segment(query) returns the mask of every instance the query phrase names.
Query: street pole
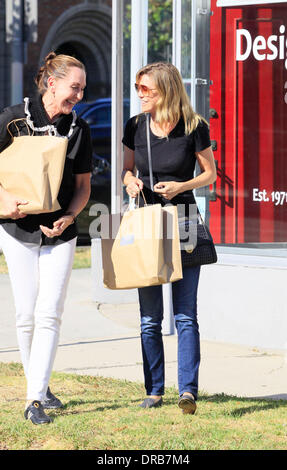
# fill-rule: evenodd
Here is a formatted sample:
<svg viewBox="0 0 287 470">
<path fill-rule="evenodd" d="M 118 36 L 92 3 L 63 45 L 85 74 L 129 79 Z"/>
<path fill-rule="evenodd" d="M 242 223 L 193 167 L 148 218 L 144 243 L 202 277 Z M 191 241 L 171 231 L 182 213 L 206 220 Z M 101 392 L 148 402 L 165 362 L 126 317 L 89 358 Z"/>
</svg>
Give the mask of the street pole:
<svg viewBox="0 0 287 470">
<path fill-rule="evenodd" d="M 141 110 L 140 105 L 140 101 L 134 90 L 134 85 L 136 73 L 140 68 L 147 64 L 148 56 L 148 0 L 131 0 L 131 57 L 130 90 L 130 115 L 133 116 L 139 114 Z M 164 316 L 162 324 L 162 331 L 164 335 L 174 334 L 174 321 L 172 301 L 172 289 L 171 284 L 166 284 L 162 286 L 163 298 L 163 304 Z"/>
<path fill-rule="evenodd" d="M 113 0 L 112 5 L 112 113 L 111 152 L 111 213 L 116 213 L 120 212 L 122 203 L 122 189 L 121 174 L 123 163 L 123 153 L 121 140 L 123 131 L 123 31 L 122 27 L 123 19 L 123 0 Z"/>
<path fill-rule="evenodd" d="M 24 36 L 24 0 L 6 0 L 6 8 L 12 9 L 10 18 L 12 18 L 12 24 L 8 26 L 12 34 L 11 41 L 11 104 L 14 105 L 21 102 L 23 99 L 23 73 L 24 51 L 23 34 Z"/>
<path fill-rule="evenodd" d="M 140 113 L 140 101 L 135 91 L 134 87 L 135 77 L 138 70 L 142 67 L 147 64 L 148 29 L 148 0 L 131 0 L 131 56 L 130 63 L 131 61 L 130 70 L 130 117 Z"/>
</svg>

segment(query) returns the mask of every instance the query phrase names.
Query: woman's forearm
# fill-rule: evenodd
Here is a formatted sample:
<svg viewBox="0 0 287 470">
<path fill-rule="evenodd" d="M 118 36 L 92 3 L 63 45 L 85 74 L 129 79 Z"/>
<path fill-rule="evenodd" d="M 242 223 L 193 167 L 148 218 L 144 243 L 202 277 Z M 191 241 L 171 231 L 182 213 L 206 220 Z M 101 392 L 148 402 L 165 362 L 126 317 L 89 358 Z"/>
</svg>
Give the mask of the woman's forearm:
<svg viewBox="0 0 287 470">
<path fill-rule="evenodd" d="M 197 176 L 190 180 L 181 183 L 182 189 L 181 193 L 182 192 L 195 189 L 206 186 L 215 182 L 216 178 L 216 172 L 212 171 L 204 171 Z"/>
<path fill-rule="evenodd" d="M 125 186 L 126 186 L 137 179 L 133 172 L 130 170 L 123 170 L 122 175 L 122 181 Z"/>
<path fill-rule="evenodd" d="M 88 202 L 90 197 L 91 188 L 90 183 L 90 174 L 85 174 L 81 175 L 77 175 L 79 180 L 76 182 L 73 198 L 71 200 L 66 212 L 72 213 L 76 217 L 84 209 Z"/>
<path fill-rule="evenodd" d="M 71 213 L 76 217 L 76 216 L 80 214 L 83 209 L 84 209 L 88 202 L 90 197 L 90 188 L 79 188 L 75 193 L 70 203 L 66 212 Z"/>
<path fill-rule="evenodd" d="M 49 237 L 60 236 L 63 232 L 69 225 L 73 224 L 76 216 L 83 210 L 87 203 L 89 199 L 90 193 L 90 174 L 85 174 L 81 175 L 76 175 L 76 182 L 74 195 L 65 213 L 57 220 L 53 224 L 53 228 L 41 225 L 40 227 L 44 234 Z"/>
</svg>

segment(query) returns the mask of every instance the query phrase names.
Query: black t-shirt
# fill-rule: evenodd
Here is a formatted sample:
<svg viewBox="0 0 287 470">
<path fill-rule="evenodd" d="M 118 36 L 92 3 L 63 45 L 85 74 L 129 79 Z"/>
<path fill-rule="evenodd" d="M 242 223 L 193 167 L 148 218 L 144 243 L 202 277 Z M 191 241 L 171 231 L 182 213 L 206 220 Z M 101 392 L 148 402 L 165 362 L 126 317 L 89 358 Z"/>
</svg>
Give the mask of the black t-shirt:
<svg viewBox="0 0 287 470">
<path fill-rule="evenodd" d="M 175 127 L 168 136 L 163 138 L 155 135 L 150 131 L 151 154 L 154 184 L 161 181 L 173 181 L 182 182 L 190 180 L 194 177 L 196 158 L 195 154 L 211 146 L 208 126 L 205 121 L 201 120 L 195 130 L 190 135 L 185 135 L 185 131 L 184 120 L 181 118 Z M 192 190 L 181 193 L 169 201 L 158 194 L 151 191 L 150 186 L 146 129 L 146 116 L 143 114 L 130 118 L 127 123 L 125 129 L 124 136 L 122 140 L 123 144 L 134 151 L 135 159 L 135 165 L 139 173 L 139 178 L 144 182 L 144 194 L 148 203 L 174 204 L 173 205 L 183 204 L 187 205 L 196 203 L 194 197 Z"/>
<path fill-rule="evenodd" d="M 51 238 L 45 236 L 39 227 L 41 225 L 52 228 L 54 222 L 66 211 L 73 196 L 74 192 L 75 175 L 91 172 L 92 147 L 89 127 L 84 120 L 77 118 L 74 126 L 72 135 L 68 138 L 68 145 L 62 181 L 58 196 L 58 201 L 62 209 L 51 213 L 34 214 L 28 215 L 24 218 L 15 220 L 9 219 L 0 219 L 0 223 L 9 234 L 18 239 L 25 242 L 54 245 L 70 240 L 77 235 L 77 231 L 76 224 L 69 225 L 60 236 Z M 12 120 L 26 117 L 24 104 L 18 104 L 4 109 L 0 116 L 0 152 L 6 148 L 11 142 L 11 137 L 7 130 L 7 124 Z M 29 100 L 29 110 L 34 126 L 38 128 L 51 124 L 43 106 L 41 96 L 38 96 L 33 99 Z M 73 119 L 72 113 L 68 115 L 62 115 L 53 123 L 59 134 L 63 136 L 67 135 L 70 129 Z M 24 121 L 18 121 L 17 126 L 21 135 L 27 135 L 28 131 Z M 18 135 L 18 131 L 13 124 L 9 127 L 13 135 Z M 43 132 L 34 132 L 34 135 L 43 135 Z"/>
</svg>

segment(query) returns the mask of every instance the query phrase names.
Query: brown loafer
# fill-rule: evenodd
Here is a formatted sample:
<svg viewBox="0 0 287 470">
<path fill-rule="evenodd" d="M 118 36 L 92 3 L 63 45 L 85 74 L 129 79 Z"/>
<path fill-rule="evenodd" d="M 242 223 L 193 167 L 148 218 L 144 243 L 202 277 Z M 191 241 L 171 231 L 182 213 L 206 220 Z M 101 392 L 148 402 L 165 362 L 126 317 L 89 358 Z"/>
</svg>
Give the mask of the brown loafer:
<svg viewBox="0 0 287 470">
<path fill-rule="evenodd" d="M 193 396 L 187 394 L 184 394 L 179 398 L 178 405 L 180 409 L 181 407 L 183 414 L 194 414 L 196 410 L 196 404 L 195 400 Z"/>
</svg>

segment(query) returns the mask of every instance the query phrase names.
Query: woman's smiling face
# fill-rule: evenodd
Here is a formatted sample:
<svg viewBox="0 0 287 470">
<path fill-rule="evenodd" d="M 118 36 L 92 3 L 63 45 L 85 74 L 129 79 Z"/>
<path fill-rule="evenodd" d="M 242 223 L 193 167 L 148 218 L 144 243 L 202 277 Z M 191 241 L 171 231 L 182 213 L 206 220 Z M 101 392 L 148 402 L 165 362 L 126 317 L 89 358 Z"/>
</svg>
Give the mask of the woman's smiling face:
<svg viewBox="0 0 287 470">
<path fill-rule="evenodd" d="M 85 71 L 77 67 L 70 67 L 70 68 L 67 74 L 64 78 L 59 78 L 49 77 L 52 78 L 51 86 L 55 101 L 55 105 L 57 106 L 59 114 L 67 114 L 71 113 L 72 109 L 76 103 L 82 100 L 85 87 L 86 87 L 86 75 Z"/>
<path fill-rule="evenodd" d="M 138 95 L 140 99 L 142 112 L 147 112 L 153 114 L 156 110 L 156 105 L 160 97 L 160 95 L 156 87 L 155 82 L 151 74 L 145 74 L 140 77 L 137 85 L 138 87 Z"/>
</svg>

